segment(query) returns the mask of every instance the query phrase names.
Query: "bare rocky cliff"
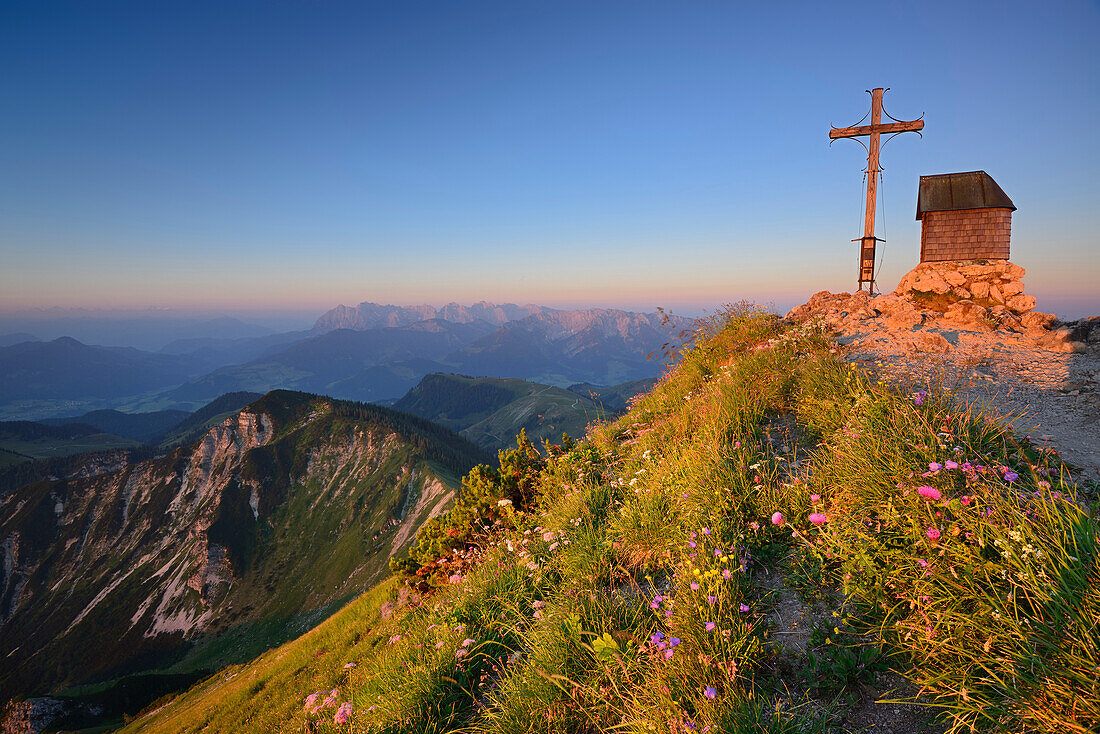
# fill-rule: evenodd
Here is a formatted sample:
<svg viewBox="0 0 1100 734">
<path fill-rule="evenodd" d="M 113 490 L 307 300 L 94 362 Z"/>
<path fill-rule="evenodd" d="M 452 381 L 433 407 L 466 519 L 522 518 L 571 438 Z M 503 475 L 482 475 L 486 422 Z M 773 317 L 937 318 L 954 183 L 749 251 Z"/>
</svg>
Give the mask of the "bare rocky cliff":
<svg viewBox="0 0 1100 734">
<path fill-rule="evenodd" d="M 59 686 L 162 665 L 205 637 L 262 621 L 297 618 L 369 586 L 384 572 L 388 559 L 408 546 L 416 529 L 429 517 L 442 511 L 454 496 L 453 480 L 485 455 L 446 429 L 387 410 L 278 390 L 209 430 L 198 443 L 161 457 L 98 475 L 34 483 L 0 498 L 0 657 L 15 664 L 0 672 L 4 695 L 47 693 Z"/>
</svg>

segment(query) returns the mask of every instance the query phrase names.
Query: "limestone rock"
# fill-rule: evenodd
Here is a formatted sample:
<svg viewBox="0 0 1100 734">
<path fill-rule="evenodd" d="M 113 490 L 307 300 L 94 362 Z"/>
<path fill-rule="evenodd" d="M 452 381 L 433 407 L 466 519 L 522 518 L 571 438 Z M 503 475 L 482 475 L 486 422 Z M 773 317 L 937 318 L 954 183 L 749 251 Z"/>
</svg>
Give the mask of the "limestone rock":
<svg viewBox="0 0 1100 734">
<path fill-rule="evenodd" d="M 1009 281 L 999 286 L 1000 291 L 1006 299 L 1012 296 L 1022 293 L 1024 288 L 1022 282 L 1018 281 Z"/>
<path fill-rule="evenodd" d="M 943 275 L 943 279 L 951 286 L 960 286 L 967 282 L 966 277 L 957 271 L 952 270 L 947 272 Z"/>
<path fill-rule="evenodd" d="M 950 291 L 950 287 L 944 279 L 935 271 L 931 271 L 923 274 L 912 284 L 912 290 L 920 292 L 930 292 L 938 295 L 942 295 Z"/>
<path fill-rule="evenodd" d="M 989 318 L 990 313 L 983 307 L 969 300 L 963 300 L 950 305 L 943 315 L 942 320 L 951 325 L 956 325 L 968 330 L 979 331 L 988 331 L 992 328 Z"/>
<path fill-rule="evenodd" d="M 990 287 L 989 283 L 982 281 L 977 281 L 970 284 L 970 290 L 973 298 L 982 299 L 988 299 L 989 295 Z"/>
<path fill-rule="evenodd" d="M 908 350 L 917 352 L 944 353 L 951 351 L 953 347 L 950 342 L 940 334 L 936 332 L 921 332 L 919 336 L 908 344 Z"/>
<path fill-rule="evenodd" d="M 1036 305 L 1036 299 L 1032 296 L 1021 293 L 1016 295 L 1011 296 L 1006 302 L 1008 308 L 1017 313 L 1026 313 L 1034 309 Z"/>
<path fill-rule="evenodd" d="M 1026 328 L 1040 327 L 1045 328 L 1049 327 L 1056 319 L 1055 315 L 1036 311 L 1032 311 L 1021 316 L 1021 324 Z"/>
</svg>

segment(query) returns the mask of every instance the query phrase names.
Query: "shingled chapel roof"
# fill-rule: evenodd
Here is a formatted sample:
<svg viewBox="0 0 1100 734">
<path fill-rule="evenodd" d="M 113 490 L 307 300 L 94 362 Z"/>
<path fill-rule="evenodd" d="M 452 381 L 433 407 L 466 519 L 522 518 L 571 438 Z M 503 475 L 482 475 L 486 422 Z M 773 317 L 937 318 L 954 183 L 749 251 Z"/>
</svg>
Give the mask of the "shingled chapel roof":
<svg viewBox="0 0 1100 734">
<path fill-rule="evenodd" d="M 934 175 L 920 177 L 916 219 L 921 220 L 925 212 L 989 208 L 1007 208 L 1014 211 L 1016 207 L 995 181 L 984 171 L 969 172 Z"/>
</svg>

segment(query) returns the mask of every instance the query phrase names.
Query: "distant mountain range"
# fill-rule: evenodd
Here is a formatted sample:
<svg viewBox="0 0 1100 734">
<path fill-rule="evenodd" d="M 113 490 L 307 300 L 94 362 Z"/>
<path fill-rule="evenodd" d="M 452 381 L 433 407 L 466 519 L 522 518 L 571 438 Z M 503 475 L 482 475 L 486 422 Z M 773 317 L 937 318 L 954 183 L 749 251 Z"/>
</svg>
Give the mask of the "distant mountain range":
<svg viewBox="0 0 1100 734">
<path fill-rule="evenodd" d="M 243 660 L 317 623 L 337 604 L 369 587 L 384 573 L 389 558 L 407 548 L 422 522 L 443 510 L 454 496 L 458 477 L 489 456 L 464 439 L 435 424 L 384 408 L 277 390 L 212 425 L 197 441 L 152 459 L 85 476 L 36 481 L 0 494 L 0 658 L 19 662 L 0 668 L 0 698 L 53 691 L 62 686 L 168 668 L 202 674 L 204 664 L 220 667 L 235 658 Z"/>
<path fill-rule="evenodd" d="M 50 342 L 26 342 L 0 348 L 0 404 L 34 400 L 62 400 L 75 397 L 94 399 L 120 398 L 176 384 L 194 374 L 195 364 L 185 358 L 154 354 L 131 348 L 89 346 L 69 337 L 61 337 Z"/>
<path fill-rule="evenodd" d="M 26 341 L 0 348 L 0 420 L 53 419 L 112 408 L 130 414 L 174 410 L 192 411 L 225 393 L 292 389 L 359 401 L 382 402 L 400 398 L 426 375 L 435 372 L 522 379 L 560 387 L 583 382 L 604 386 L 658 376 L 661 364 L 647 358 L 694 323 L 689 319 L 606 309 L 564 310 L 483 302 L 467 306 L 393 306 L 365 303 L 353 308 L 341 306 L 323 315 L 310 332 L 290 332 L 243 338 L 201 337 L 173 341 L 155 353 L 130 348 L 93 346 L 65 337 L 46 342 Z"/>
<path fill-rule="evenodd" d="M 484 301 L 468 306 L 452 303 L 439 308 L 428 305 L 410 306 L 382 305 L 364 301 L 355 308 L 341 305 L 323 314 L 314 325 L 314 331 L 325 332 L 340 329 L 363 330 L 376 328 L 405 326 L 420 321 L 436 319 L 458 323 L 469 323 L 481 321 L 498 326 L 505 323 L 552 310 L 541 306 L 508 304 L 498 305 Z"/>
<path fill-rule="evenodd" d="M 450 372 L 478 376 L 516 378 L 563 387 L 579 382 L 609 385 L 658 376 L 662 365 L 649 356 L 679 336 L 680 331 L 693 325 L 690 319 L 603 309 L 564 311 L 541 309 L 534 314 L 496 326 L 483 320 L 453 321 L 438 317 L 398 326 L 329 330 L 268 355 L 237 366 L 226 367 L 192 380 L 166 395 L 172 402 L 203 401 L 230 390 L 261 390 L 277 387 L 318 392 L 346 399 L 377 401 L 400 397 L 431 372 Z M 373 323 L 415 316 L 407 310 L 363 304 L 353 313 L 370 315 Z M 479 312 L 508 313 L 509 307 L 484 308 L 436 311 L 464 320 Z M 341 323 L 335 310 L 322 319 L 327 326 Z"/>
</svg>

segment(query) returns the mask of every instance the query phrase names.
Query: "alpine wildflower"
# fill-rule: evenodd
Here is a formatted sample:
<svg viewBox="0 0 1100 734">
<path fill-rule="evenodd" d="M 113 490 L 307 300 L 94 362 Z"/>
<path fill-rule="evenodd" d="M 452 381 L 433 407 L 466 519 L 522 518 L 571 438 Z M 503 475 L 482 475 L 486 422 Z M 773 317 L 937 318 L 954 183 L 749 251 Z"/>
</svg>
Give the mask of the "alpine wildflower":
<svg viewBox="0 0 1100 734">
<path fill-rule="evenodd" d="M 827 522 L 827 518 L 825 514 L 815 512 L 808 515 L 808 520 L 815 525 L 821 525 Z"/>
<path fill-rule="evenodd" d="M 916 492 L 930 501 L 936 501 L 940 500 L 942 496 L 940 491 L 930 486 L 919 486 Z"/>
<path fill-rule="evenodd" d="M 341 725 L 346 723 L 349 719 L 353 710 L 353 706 L 351 702 L 344 702 L 336 712 L 333 719 L 334 724 Z"/>
</svg>

